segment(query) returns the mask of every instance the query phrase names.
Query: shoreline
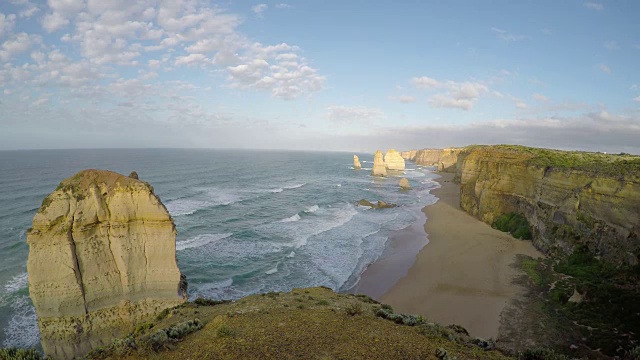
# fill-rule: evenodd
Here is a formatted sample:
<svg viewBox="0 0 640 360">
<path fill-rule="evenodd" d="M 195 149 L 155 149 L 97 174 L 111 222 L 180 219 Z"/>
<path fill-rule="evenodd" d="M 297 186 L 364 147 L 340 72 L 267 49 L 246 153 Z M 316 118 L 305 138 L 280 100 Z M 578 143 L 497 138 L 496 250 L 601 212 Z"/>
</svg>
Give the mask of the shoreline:
<svg viewBox="0 0 640 360">
<path fill-rule="evenodd" d="M 496 339 L 499 334 L 501 313 L 509 301 L 525 294 L 525 288 L 514 283 L 513 279 L 521 273 L 512 266 L 518 254 L 538 257 L 543 255 L 528 241 L 515 239 L 506 233 L 500 232 L 463 211 L 459 206 L 459 187 L 452 182 L 453 174 L 438 173 L 441 177 L 434 179 L 442 186 L 430 192 L 439 199 L 422 209 L 427 219 L 423 226 L 428 239 L 418 253 L 413 255 L 411 264 L 404 264 L 408 268 L 395 284 L 379 296 L 381 284 L 388 283 L 388 278 L 399 276 L 397 266 L 388 266 L 387 261 L 376 261 L 368 267 L 352 290 L 363 293 L 392 306 L 396 312 L 419 315 L 444 325 L 457 324 L 466 328 L 472 336 Z M 399 234 L 391 240 L 391 250 L 400 243 L 398 239 L 408 235 Z M 415 237 L 419 233 L 414 230 L 410 233 Z M 410 257 L 404 256 L 405 261 Z"/>
</svg>

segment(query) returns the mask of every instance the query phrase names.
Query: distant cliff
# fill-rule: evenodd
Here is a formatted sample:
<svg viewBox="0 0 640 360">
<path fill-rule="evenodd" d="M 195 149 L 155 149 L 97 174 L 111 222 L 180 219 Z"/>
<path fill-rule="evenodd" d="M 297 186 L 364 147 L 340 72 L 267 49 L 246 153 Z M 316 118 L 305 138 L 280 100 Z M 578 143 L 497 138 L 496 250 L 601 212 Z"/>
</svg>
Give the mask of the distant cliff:
<svg viewBox="0 0 640 360">
<path fill-rule="evenodd" d="M 504 214 L 517 213 L 524 215 L 531 226 L 534 244 L 541 250 L 568 254 L 578 245 L 584 245 L 594 254 L 611 263 L 637 265 L 640 254 L 640 157 L 623 154 L 609 155 L 598 153 L 571 152 L 513 146 L 499 145 L 495 146 L 471 146 L 458 153 L 457 172 L 461 188 L 461 206 L 464 210 L 490 224 Z M 435 151 L 423 152 L 421 162 Z"/>
<path fill-rule="evenodd" d="M 459 154 L 465 149 L 463 148 L 448 148 L 444 149 L 431 149 L 413 150 L 402 152 L 401 155 L 404 159 L 412 161 L 419 165 L 428 166 L 437 166 L 439 171 L 448 172 L 455 172 Z"/>
<path fill-rule="evenodd" d="M 27 265 L 30 295 L 36 309 L 43 347 L 46 354 L 54 358 L 70 358 L 83 355 L 92 348 L 108 343 L 115 337 L 129 333 L 140 323 L 154 317 L 159 311 L 186 302 L 186 284 L 177 266 L 175 244 L 175 227 L 169 214 L 148 183 L 112 172 L 99 170 L 85 170 L 62 182 L 55 191 L 45 198 L 33 221 L 33 226 L 28 233 L 27 239 L 30 249 Z"/>
</svg>

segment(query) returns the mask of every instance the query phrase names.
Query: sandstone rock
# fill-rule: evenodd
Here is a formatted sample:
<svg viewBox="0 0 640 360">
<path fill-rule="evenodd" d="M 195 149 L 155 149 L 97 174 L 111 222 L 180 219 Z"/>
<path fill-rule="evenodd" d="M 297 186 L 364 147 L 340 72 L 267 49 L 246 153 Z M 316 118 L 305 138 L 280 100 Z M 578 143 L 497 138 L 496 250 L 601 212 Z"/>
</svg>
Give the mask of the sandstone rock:
<svg viewBox="0 0 640 360">
<path fill-rule="evenodd" d="M 414 161 L 417 153 L 417 150 L 411 150 L 409 151 L 401 152 L 401 155 L 404 160 L 413 161 Z"/>
<path fill-rule="evenodd" d="M 357 202 L 357 205 L 361 206 L 372 207 L 376 207 L 376 204 L 372 203 L 369 201 L 365 199 L 362 199 Z"/>
<path fill-rule="evenodd" d="M 568 300 L 568 302 L 576 303 L 580 303 L 583 301 L 584 297 L 584 296 L 577 291 L 578 290 L 574 288 L 574 291 L 572 295 Z"/>
<path fill-rule="evenodd" d="M 377 204 L 377 208 L 394 208 L 398 206 L 396 204 L 392 204 L 384 202 L 380 200 L 379 200 Z"/>
<path fill-rule="evenodd" d="M 438 171 L 455 173 L 457 169 L 458 157 L 461 152 L 465 151 L 465 148 L 446 148 L 444 149 L 427 149 L 417 150 L 412 159 L 416 164 L 426 166 L 438 166 Z"/>
<path fill-rule="evenodd" d="M 69 358 L 83 355 L 91 349 L 134 330 L 135 325 L 148 320 L 164 309 L 187 301 L 186 283 L 177 266 L 175 243 L 176 230 L 171 217 L 149 184 L 114 172 L 98 170 L 85 170 L 63 181 L 54 192 L 45 198 L 33 221 L 33 226 L 28 232 L 27 239 L 30 249 L 27 265 L 30 296 L 36 309 L 43 348 L 47 356 L 55 358 Z"/>
<path fill-rule="evenodd" d="M 372 170 L 372 176 L 386 176 L 387 174 L 387 170 L 384 161 L 383 155 L 381 151 L 377 150 L 374 156 L 374 162 Z"/>
<path fill-rule="evenodd" d="M 407 178 L 401 178 L 399 182 L 399 186 L 404 190 L 411 190 L 412 188 Z"/>
<path fill-rule="evenodd" d="M 360 164 L 359 159 L 357 155 L 354 155 L 354 166 L 353 164 L 354 169 L 361 169 L 361 162 Z"/>
<path fill-rule="evenodd" d="M 393 208 L 398 206 L 395 204 L 390 204 L 380 200 L 376 203 L 373 203 L 365 199 L 362 199 L 357 202 L 357 205 L 362 206 L 370 207 L 375 209 L 386 208 Z"/>
<path fill-rule="evenodd" d="M 384 163 L 388 170 L 402 171 L 405 170 L 405 162 L 401 155 L 397 151 L 393 149 L 389 149 L 384 157 Z"/>
<path fill-rule="evenodd" d="M 139 179 L 138 173 L 136 171 L 132 171 L 129 175 L 129 177 L 137 180 Z"/>
</svg>

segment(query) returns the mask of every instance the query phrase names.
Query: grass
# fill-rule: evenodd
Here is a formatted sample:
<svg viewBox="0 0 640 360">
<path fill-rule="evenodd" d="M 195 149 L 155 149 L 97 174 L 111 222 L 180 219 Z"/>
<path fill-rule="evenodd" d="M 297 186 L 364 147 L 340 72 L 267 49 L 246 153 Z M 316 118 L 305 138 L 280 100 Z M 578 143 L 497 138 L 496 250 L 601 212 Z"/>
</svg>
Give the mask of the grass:
<svg viewBox="0 0 640 360">
<path fill-rule="evenodd" d="M 501 231 L 510 233 L 514 237 L 518 239 L 528 240 L 532 240 L 532 235 L 529 224 L 527 220 L 522 214 L 516 213 L 510 213 L 499 216 L 496 220 L 491 226 Z"/>
<path fill-rule="evenodd" d="M 0 348 L 0 360 L 39 360 L 44 359 L 37 350 L 33 349 L 27 349 L 5 348 Z"/>
</svg>

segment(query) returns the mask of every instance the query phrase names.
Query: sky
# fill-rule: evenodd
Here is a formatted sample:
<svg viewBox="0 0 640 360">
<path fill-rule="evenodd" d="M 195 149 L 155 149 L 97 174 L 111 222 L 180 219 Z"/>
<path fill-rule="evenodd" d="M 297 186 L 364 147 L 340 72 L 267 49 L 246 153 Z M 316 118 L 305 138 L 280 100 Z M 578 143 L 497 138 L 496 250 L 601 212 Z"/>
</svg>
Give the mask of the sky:
<svg viewBox="0 0 640 360">
<path fill-rule="evenodd" d="M 410 1 L 316 0 L 283 2 L 179 0 L 0 0 L 0 150 L 78 148 L 237 148 L 360 151 L 394 148 L 401 150 L 482 144 L 509 144 L 596 151 L 640 153 L 640 2 L 635 0 L 567 1 L 456 0 Z"/>
</svg>

